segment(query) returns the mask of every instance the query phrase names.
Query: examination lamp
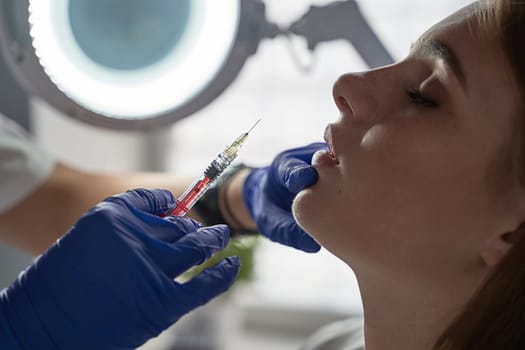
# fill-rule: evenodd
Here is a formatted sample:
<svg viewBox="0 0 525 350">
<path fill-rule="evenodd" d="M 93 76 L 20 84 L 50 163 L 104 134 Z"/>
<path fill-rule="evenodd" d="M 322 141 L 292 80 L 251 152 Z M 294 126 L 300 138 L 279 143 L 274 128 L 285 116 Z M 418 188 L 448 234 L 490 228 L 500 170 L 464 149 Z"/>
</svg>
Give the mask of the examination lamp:
<svg viewBox="0 0 525 350">
<path fill-rule="evenodd" d="M 267 20 L 264 1 L 259 0 L 0 0 L 0 48 L 11 71 L 28 93 L 38 96 L 68 116 L 96 125 L 124 129 L 143 129 L 170 124 L 203 108 L 219 96 L 236 78 L 248 58 L 254 54 L 262 40 L 280 35 L 296 35 L 305 37 L 312 51 L 322 41 L 345 39 L 351 42 L 369 66 L 376 66 L 391 63 L 392 59 L 361 14 L 354 0 L 341 1 L 322 7 L 312 7 L 302 18 L 283 29 Z"/>
</svg>

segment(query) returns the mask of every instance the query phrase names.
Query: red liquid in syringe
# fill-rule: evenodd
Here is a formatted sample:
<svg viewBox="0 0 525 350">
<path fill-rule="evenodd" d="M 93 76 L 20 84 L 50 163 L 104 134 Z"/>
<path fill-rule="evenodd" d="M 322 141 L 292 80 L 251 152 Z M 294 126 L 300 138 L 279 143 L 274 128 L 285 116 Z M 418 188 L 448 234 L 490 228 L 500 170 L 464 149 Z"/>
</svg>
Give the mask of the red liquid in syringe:
<svg viewBox="0 0 525 350">
<path fill-rule="evenodd" d="M 167 215 L 174 216 L 185 216 L 194 204 L 199 200 L 202 195 L 206 190 L 211 180 L 207 176 L 203 175 L 199 180 L 178 199 L 176 205 Z"/>
</svg>

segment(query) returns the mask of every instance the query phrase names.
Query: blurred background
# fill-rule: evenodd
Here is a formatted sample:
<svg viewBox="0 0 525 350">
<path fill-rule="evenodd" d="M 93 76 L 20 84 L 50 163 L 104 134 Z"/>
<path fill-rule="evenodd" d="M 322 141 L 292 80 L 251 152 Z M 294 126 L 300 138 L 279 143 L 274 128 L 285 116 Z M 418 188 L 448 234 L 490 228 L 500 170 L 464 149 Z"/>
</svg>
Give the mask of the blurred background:
<svg viewBox="0 0 525 350">
<path fill-rule="evenodd" d="M 261 122 L 245 144 L 239 156 L 240 160 L 252 166 L 260 166 L 269 163 L 275 155 L 284 149 L 322 140 L 324 127 L 339 116 L 331 97 L 331 87 L 336 78 L 344 72 L 366 70 L 368 65 L 348 41 L 340 40 L 320 43 L 313 52 L 308 51 L 306 39 L 296 36 L 281 36 L 261 41 L 255 54 L 249 57 L 239 74 L 220 96 L 203 108 L 173 123 L 157 128 L 144 127 L 126 131 L 92 125 L 66 115 L 39 97 L 25 93 L 4 63 L 0 65 L 0 112 L 12 117 L 29 128 L 42 148 L 59 160 L 84 170 L 113 173 L 143 170 L 172 172 L 181 175 L 195 176 L 228 144 L 260 118 Z M 334 320 L 358 316 L 362 313 L 356 282 L 347 266 L 324 250 L 312 256 L 259 239 L 254 250 L 254 268 L 251 280 L 238 283 L 232 292 L 186 318 L 159 338 L 145 345 L 143 349 L 296 349 L 307 335 L 320 326 Z M 413 41 L 434 23 L 470 2 L 466 0 L 421 1 L 411 0 L 368 0 L 357 2 L 364 17 L 385 47 L 396 60 L 404 57 Z M 264 0 L 267 20 L 284 29 L 305 14 L 312 5 L 323 6 L 333 1 L 279 0 Z M 32 258 L 9 247 L 0 246 L 0 287 L 8 286 L 20 270 L 30 262 Z M 102 100 L 113 96 L 100 96 Z"/>
</svg>

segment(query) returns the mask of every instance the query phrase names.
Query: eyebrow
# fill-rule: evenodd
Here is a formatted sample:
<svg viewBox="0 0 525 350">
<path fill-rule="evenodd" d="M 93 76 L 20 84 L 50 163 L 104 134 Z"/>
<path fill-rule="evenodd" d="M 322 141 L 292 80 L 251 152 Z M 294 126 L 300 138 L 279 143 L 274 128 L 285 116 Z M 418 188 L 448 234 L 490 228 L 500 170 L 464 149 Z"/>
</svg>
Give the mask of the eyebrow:
<svg viewBox="0 0 525 350">
<path fill-rule="evenodd" d="M 417 56 L 428 56 L 442 59 L 445 63 L 452 71 L 465 90 L 466 88 L 466 78 L 462 64 L 455 52 L 447 45 L 440 41 L 431 39 L 421 39 L 411 46 L 411 54 Z"/>
</svg>

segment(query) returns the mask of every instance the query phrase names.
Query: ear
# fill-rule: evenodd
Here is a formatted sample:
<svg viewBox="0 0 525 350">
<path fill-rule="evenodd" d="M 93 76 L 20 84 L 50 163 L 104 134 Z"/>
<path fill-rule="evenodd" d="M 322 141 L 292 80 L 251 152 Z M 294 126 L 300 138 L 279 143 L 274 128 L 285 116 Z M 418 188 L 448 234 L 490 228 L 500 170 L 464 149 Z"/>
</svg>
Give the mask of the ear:
<svg viewBox="0 0 525 350">
<path fill-rule="evenodd" d="M 500 234 L 492 236 L 486 241 L 480 252 L 480 256 L 488 267 L 495 267 L 506 255 L 511 249 L 522 234 L 525 229 L 525 223 L 522 223 L 518 228 L 511 232 L 507 232 Z"/>
</svg>

